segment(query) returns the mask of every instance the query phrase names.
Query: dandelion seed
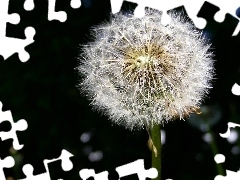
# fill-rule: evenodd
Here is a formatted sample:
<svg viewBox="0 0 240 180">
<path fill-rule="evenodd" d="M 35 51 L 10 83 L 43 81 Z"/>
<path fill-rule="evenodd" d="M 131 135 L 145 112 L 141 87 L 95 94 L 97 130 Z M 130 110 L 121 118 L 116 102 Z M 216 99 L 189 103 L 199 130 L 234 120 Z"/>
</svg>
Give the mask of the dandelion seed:
<svg viewBox="0 0 240 180">
<path fill-rule="evenodd" d="M 137 18 L 131 15 L 124 15 L 120 13 L 113 16 L 110 23 L 93 29 L 96 39 L 94 43 L 90 43 L 83 47 L 83 52 L 80 57 L 80 64 L 78 69 L 83 78 L 80 87 L 83 93 L 91 100 L 91 104 L 95 109 L 100 111 L 107 115 L 113 122 L 124 126 L 129 129 L 151 127 L 155 124 L 162 124 L 168 121 L 188 117 L 190 113 L 198 112 L 199 106 L 211 87 L 211 82 L 214 72 L 212 54 L 209 50 L 210 46 L 202 34 L 189 23 L 183 22 L 184 18 L 174 13 L 171 14 L 173 19 L 169 25 L 165 26 L 161 25 L 161 13 L 155 10 L 148 9 L 144 18 Z"/>
</svg>

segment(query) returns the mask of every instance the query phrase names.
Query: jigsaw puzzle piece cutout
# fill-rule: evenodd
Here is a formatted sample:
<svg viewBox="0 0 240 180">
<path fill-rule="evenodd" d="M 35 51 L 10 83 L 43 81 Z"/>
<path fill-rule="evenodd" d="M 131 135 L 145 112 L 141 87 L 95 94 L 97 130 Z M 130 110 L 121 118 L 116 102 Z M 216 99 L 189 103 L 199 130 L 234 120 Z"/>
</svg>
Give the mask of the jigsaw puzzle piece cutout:
<svg viewBox="0 0 240 180">
<path fill-rule="evenodd" d="M 24 5 L 24 9 L 27 11 L 32 11 L 34 8 L 35 7 L 34 0 L 25 0 Z"/>
<path fill-rule="evenodd" d="M 134 3 L 138 4 L 137 5 L 136 9 L 135 7 L 134 15 L 137 17 L 143 17 L 145 14 L 145 8 L 147 7 L 155 9 L 162 11 L 162 19 L 161 21 L 163 25 L 166 25 L 170 23 L 171 19 L 171 18 L 167 13 L 167 11 L 171 10 L 184 5 L 185 8 L 188 15 L 192 20 L 197 28 L 202 29 L 207 25 L 206 17 L 205 19 L 203 14 L 203 17 L 197 16 L 197 12 L 201 11 L 201 7 L 207 3 L 211 4 L 219 8 L 211 12 L 211 18 L 220 23 L 223 22 L 228 22 L 229 18 L 228 16 L 230 15 L 234 17 L 238 20 L 240 20 L 239 16 L 237 16 L 236 11 L 236 7 L 237 9 L 240 5 L 239 0 L 233 0 L 230 2 L 226 1 L 212 0 L 208 2 L 204 0 L 193 1 L 191 0 L 174 0 L 170 2 L 171 1 L 164 0 L 160 1 L 152 0 L 144 1 L 146 0 L 126 0 L 126 1 Z M 110 0 L 111 4 L 112 13 L 114 14 L 120 11 L 122 5 L 124 1 L 124 0 L 114 1 L 116 0 Z M 237 26 L 235 26 L 232 35 L 235 36 L 237 35 L 240 29 L 240 23 L 237 23 Z"/>
<path fill-rule="evenodd" d="M 108 173 L 109 175 L 108 171 L 104 171 L 96 174 L 94 169 L 83 169 L 79 171 L 79 175 L 83 180 L 87 180 L 88 178 L 93 177 L 94 179 L 95 180 L 108 180 Z"/>
<path fill-rule="evenodd" d="M 205 28 L 206 29 L 210 29 L 209 26 L 209 24 L 213 24 L 214 26 L 215 27 L 211 29 L 215 29 L 218 30 L 220 29 L 224 34 L 224 36 L 232 36 L 233 33 L 239 22 L 239 20 L 230 14 L 228 13 L 226 13 L 224 21 L 220 22 L 222 23 L 217 22 L 214 18 L 215 14 L 220 10 L 220 8 L 206 1 L 205 1 L 202 7 L 198 13 L 197 16 L 203 18 L 207 20 L 207 24 Z"/>
<path fill-rule="evenodd" d="M 146 180 L 146 178 L 156 178 L 158 175 L 158 173 L 156 169 L 155 168 L 151 168 L 147 170 L 145 169 L 144 164 L 144 160 L 142 159 L 140 159 L 135 161 L 121 166 L 116 168 L 116 172 L 117 171 L 119 175 L 119 180 L 122 177 L 128 176 L 130 175 L 137 174 L 139 180 Z"/>
<path fill-rule="evenodd" d="M 70 157 L 73 157 L 74 155 L 67 151 L 63 149 L 60 156 L 58 158 L 50 160 L 44 160 L 44 164 L 48 164 L 55 161 L 60 160 L 62 161 L 61 165 L 63 170 L 65 171 L 69 171 L 73 168 L 73 164 L 71 160 L 70 161 Z"/>
<path fill-rule="evenodd" d="M 22 39 L 6 37 L 6 27 L 8 22 L 12 24 L 18 24 L 20 21 L 20 17 L 17 13 L 9 14 L 8 13 L 9 0 L 1 0 L 0 3 L 0 51 L 0 55 L 2 55 L 5 60 L 15 53 L 18 53 L 19 58 L 22 62 L 26 62 L 30 57 L 30 55 L 25 51 L 25 47 L 30 44 L 34 42 L 33 38 L 35 34 L 35 30 L 33 27 L 29 27 L 25 28 L 25 33 L 26 39 Z"/>
<path fill-rule="evenodd" d="M 20 18 L 19 14 L 16 13 L 8 14 L 8 7 L 9 1 L 7 0 L 1 0 L 0 3 L 0 18 L 1 16 L 0 21 L 0 37 L 2 37 L 6 35 L 6 22 L 8 22 L 12 24 L 18 24 L 20 22 Z"/>
<path fill-rule="evenodd" d="M 219 175 L 213 180 L 236 180 L 240 179 L 240 170 L 236 172 L 228 170 L 226 170 L 226 176 L 223 176 Z"/>
<path fill-rule="evenodd" d="M 174 2 L 169 3 L 169 1 L 159 1 L 151 0 L 147 1 L 141 0 L 142 1 L 134 0 L 136 1 L 132 0 L 130 1 L 133 2 L 138 3 L 138 5 L 135 10 L 134 13 L 135 16 L 138 17 L 143 17 L 145 14 L 145 9 L 146 7 L 156 9 L 162 12 L 161 23 L 164 25 L 166 25 L 170 23 L 171 21 L 171 17 L 167 14 L 167 10 L 168 11 L 172 9 L 176 8 L 183 5 L 185 0 L 174 0 Z"/>
<path fill-rule="evenodd" d="M 26 121 L 23 119 L 19 120 L 18 122 L 14 123 L 13 120 L 10 120 L 10 122 L 12 126 L 11 130 L 7 132 L 0 132 L 0 136 L 3 141 L 9 139 L 13 139 L 13 147 L 15 150 L 19 150 L 23 148 L 23 145 L 20 145 L 18 139 L 16 132 L 18 131 L 22 131 L 26 130 L 28 126 Z"/>
<path fill-rule="evenodd" d="M 79 0 L 71 0 L 70 5 L 73 9 L 76 9 L 81 7 L 81 1 Z"/>
<path fill-rule="evenodd" d="M 232 87 L 231 92 L 235 95 L 240 96 L 240 84 L 239 86 L 236 82 Z"/>
<path fill-rule="evenodd" d="M 13 147 L 15 150 L 19 150 L 23 148 L 23 145 L 20 145 L 18 139 L 16 132 L 19 131 L 23 131 L 27 129 L 28 125 L 26 121 L 27 120 L 22 119 L 16 122 L 13 121 L 13 117 L 12 116 L 11 111 L 7 111 L 3 112 L 2 109 L 2 104 L 0 101 L 0 123 L 4 121 L 8 121 L 11 125 L 11 130 L 7 132 L 0 132 L 0 137 L 2 141 L 9 139 L 13 139 Z"/>
<path fill-rule="evenodd" d="M 53 20 L 57 20 L 61 22 L 65 22 L 67 19 L 67 13 L 63 11 L 60 11 L 56 12 L 55 10 L 56 0 L 48 0 L 49 4 L 48 2 L 48 19 L 49 21 Z M 32 11 L 35 7 L 34 0 L 25 0 L 24 5 L 24 9 L 27 11 Z M 72 8 L 76 9 L 81 7 L 81 1 L 79 0 L 71 0 L 70 5 Z"/>
<path fill-rule="evenodd" d="M 223 138 L 228 138 L 230 135 L 230 128 L 240 127 L 240 124 L 235 123 L 231 122 L 228 122 L 227 126 L 228 124 L 228 128 L 226 132 L 227 133 L 220 133 L 219 135 Z"/>
<path fill-rule="evenodd" d="M 71 160 L 69 159 L 74 156 L 72 155 L 74 154 L 72 154 L 65 150 L 62 150 L 62 152 L 59 158 L 60 159 L 62 160 L 61 166 L 62 164 L 62 169 L 65 171 L 69 171 L 73 168 L 73 164 Z"/>
<path fill-rule="evenodd" d="M 164 25 L 168 25 L 171 20 L 171 18 L 167 13 L 168 10 L 176 8 L 183 5 L 186 0 L 174 0 L 169 3 L 169 1 L 163 1 L 149 0 L 148 1 L 142 0 L 128 0 L 126 1 L 138 4 L 134 11 L 134 16 L 139 17 L 143 17 L 145 14 L 145 8 L 151 8 L 156 9 L 162 12 L 162 16 L 161 23 Z M 120 11 L 123 3 L 123 0 L 116 1 L 114 0 L 110 0 L 111 4 L 112 13 L 114 14 Z"/>
<path fill-rule="evenodd" d="M 194 1 L 190 0 L 185 0 L 184 5 L 184 7 L 187 13 L 188 17 L 192 20 L 194 24 L 197 28 L 201 29 L 205 28 L 205 27 L 207 23 L 206 19 L 199 17 L 197 17 L 197 13 L 199 12 L 205 1 L 203 0 Z"/>
<path fill-rule="evenodd" d="M 5 37 L 0 37 L 0 42 L 2 41 L 2 43 L 0 43 L 0 53 L 6 60 L 8 58 L 16 52 L 19 54 L 19 58 L 22 62 L 26 62 L 30 57 L 29 53 L 26 52 L 25 49 L 26 46 L 34 42 L 33 38 L 35 35 L 35 29 L 31 27 L 27 27 L 25 30 L 25 34 L 26 38 L 25 40 L 15 38 Z"/>
<path fill-rule="evenodd" d="M 26 178 L 24 179 L 18 179 L 21 180 L 51 180 L 50 177 L 48 170 L 46 173 L 39 174 L 37 175 L 33 175 L 33 171 L 34 169 L 32 165 L 31 164 L 27 164 L 25 165 L 24 165 L 22 169 L 24 174 L 25 174 Z"/>
<path fill-rule="evenodd" d="M 48 164 L 49 173 L 50 173 L 51 180 L 57 180 L 64 179 L 66 180 L 70 178 L 68 177 L 76 177 L 79 171 L 79 166 L 74 166 L 79 163 L 79 159 L 77 157 L 73 156 L 69 158 L 72 161 L 66 162 L 69 160 L 67 160 L 68 158 L 67 157 L 65 162 L 59 159 L 59 160 L 52 162 Z M 63 164 L 64 164 L 66 163 L 70 164 L 65 166 L 67 167 L 63 168 Z"/>
<path fill-rule="evenodd" d="M 2 160 L 1 158 L 0 161 L 0 179 L 2 180 L 6 180 L 5 174 L 4 173 L 3 168 L 9 168 L 13 167 L 15 163 L 14 159 L 10 156 L 6 157 L 6 158 Z"/>
<path fill-rule="evenodd" d="M 9 111 L 4 111 L 3 113 L 2 109 L 3 105 L 1 101 L 0 102 L 0 123 L 7 120 L 11 118 L 12 115 L 10 111 L 8 110 Z"/>
<path fill-rule="evenodd" d="M 214 15 L 214 19 L 219 22 L 223 22 L 225 18 L 226 13 L 228 13 L 237 18 L 238 18 L 236 14 L 236 10 L 240 5 L 240 4 L 239 0 L 231 0 L 231 2 L 227 1 L 211 0 L 210 2 L 216 6 L 217 6 L 221 9 Z"/>
<path fill-rule="evenodd" d="M 114 0 L 110 0 L 111 8 L 112 13 L 115 14 L 119 12 L 123 3 L 123 0 L 117 0 L 119 1 Z"/>
<path fill-rule="evenodd" d="M 218 175 L 213 179 L 216 180 L 235 180 L 240 179 L 240 170 L 237 172 L 232 171 L 228 170 L 226 170 L 225 173 L 226 174 Z M 216 154 L 214 158 L 215 162 L 219 164 L 220 163 L 224 163 L 225 161 L 225 156 L 221 154 Z"/>
<path fill-rule="evenodd" d="M 163 25 L 167 25 L 171 22 L 171 18 L 168 14 L 167 11 L 177 8 L 184 5 L 185 8 L 188 15 L 193 21 L 196 27 L 200 29 L 203 29 L 206 25 L 207 23 L 205 19 L 200 17 L 196 17 L 197 13 L 200 9 L 204 2 L 204 0 L 195 1 L 189 0 L 174 0 L 170 2 L 166 0 L 161 1 L 151 0 L 146 1 L 144 0 L 128 0 L 126 1 L 138 4 L 134 11 L 134 15 L 137 17 L 143 17 L 145 14 L 145 9 L 146 7 L 156 9 L 162 12 L 162 17 L 161 22 Z M 114 14 L 120 11 L 121 7 L 123 3 L 123 0 L 115 1 L 116 0 L 111 0 L 111 5 L 112 13 Z"/>
<path fill-rule="evenodd" d="M 49 21 L 56 20 L 60 21 L 61 22 L 65 22 L 67 19 L 67 13 L 64 11 L 60 11 L 56 12 L 55 10 L 56 0 L 48 0 L 48 19 Z"/>
<path fill-rule="evenodd" d="M 141 18 L 141 17 L 145 16 L 145 8 L 151 8 L 156 9 L 162 12 L 161 23 L 164 25 L 166 25 L 170 23 L 171 22 L 171 18 L 167 13 L 168 10 L 174 8 L 175 8 L 182 5 L 182 1 L 180 0 L 175 3 L 174 6 L 164 1 L 159 2 L 157 1 L 152 0 L 148 1 L 137 1 L 137 0 L 134 2 L 139 4 L 138 5 L 135 9 L 134 12 L 134 16 L 137 17 Z"/>
<path fill-rule="evenodd" d="M 226 174 L 222 174 L 218 175 L 213 179 L 216 180 L 235 180 L 240 179 L 240 170 L 236 172 L 228 170 L 227 169 L 224 173 Z M 227 132 L 222 134 L 220 132 L 220 136 L 224 138 L 228 138 L 230 135 L 230 128 L 240 127 L 240 124 L 234 123 L 229 121 L 228 126 Z M 217 164 L 222 163 L 224 163 L 226 158 L 225 157 L 223 154 L 216 154 L 214 158 L 214 159 Z"/>
<path fill-rule="evenodd" d="M 223 164 L 224 163 L 226 158 L 225 157 L 223 154 L 216 154 L 214 157 L 214 161 L 218 164 Z M 222 169 L 224 168 L 220 168 L 223 170 L 221 170 L 221 174 L 218 175 L 221 176 L 225 176 L 226 175 L 226 171 L 224 170 Z"/>
<path fill-rule="evenodd" d="M 50 174 L 48 166 L 48 164 L 52 163 L 56 161 L 61 160 L 62 162 L 61 164 L 62 168 L 64 171 L 68 171 L 72 169 L 73 167 L 73 165 L 70 159 L 73 155 L 69 152 L 65 150 L 62 150 L 61 155 L 57 158 L 49 160 L 45 160 L 43 161 L 46 171 L 47 172 L 36 175 L 33 175 L 34 168 L 33 167 L 31 164 L 27 164 L 23 166 L 22 170 L 26 177 L 25 179 L 19 179 L 22 180 L 51 180 Z"/>
<path fill-rule="evenodd" d="M 196 1 L 186 0 L 184 5 L 189 16 L 194 22 L 194 23 L 198 28 L 203 29 L 205 26 L 207 22 L 206 20 L 203 24 L 203 19 L 200 20 L 196 15 L 196 14 L 200 9 L 200 8 L 203 4 L 210 3 L 217 7 L 218 7 L 218 10 L 210 17 L 213 17 L 215 21 L 221 23 L 225 21 L 226 15 L 226 14 L 230 14 L 231 15 L 237 19 L 240 20 L 236 13 L 236 9 L 240 6 L 239 0 L 232 0 L 231 2 L 227 1 L 211 0 L 208 1 L 208 2 L 204 0 L 200 0 Z M 236 28 L 233 32 L 232 36 L 233 34 L 235 37 L 239 31 L 240 30 Z"/>
<path fill-rule="evenodd" d="M 6 19 L 8 22 L 15 25 L 19 23 L 20 22 L 20 18 L 19 14 L 15 13 L 11 13 L 13 14 L 9 14 Z"/>
</svg>

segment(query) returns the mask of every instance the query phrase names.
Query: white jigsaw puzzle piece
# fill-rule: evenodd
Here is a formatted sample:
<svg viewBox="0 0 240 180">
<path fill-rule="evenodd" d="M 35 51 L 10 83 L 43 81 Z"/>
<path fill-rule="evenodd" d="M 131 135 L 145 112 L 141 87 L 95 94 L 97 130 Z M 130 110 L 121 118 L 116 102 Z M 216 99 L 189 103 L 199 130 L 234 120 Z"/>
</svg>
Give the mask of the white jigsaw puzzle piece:
<svg viewBox="0 0 240 180">
<path fill-rule="evenodd" d="M 226 176 L 218 175 L 213 179 L 216 180 L 239 180 L 240 178 L 240 170 L 236 172 L 228 170 L 226 170 Z"/>
<path fill-rule="evenodd" d="M 227 133 L 220 133 L 220 136 L 223 138 L 228 138 L 230 135 L 230 128 L 240 127 L 240 124 L 235 123 L 231 122 L 228 122 L 227 126 L 228 124 L 228 128 L 226 132 Z"/>
<path fill-rule="evenodd" d="M 71 0 L 70 5 L 72 8 L 76 9 L 81 7 L 81 1 L 79 0 Z"/>
<path fill-rule="evenodd" d="M 73 164 L 70 159 L 70 157 L 74 156 L 74 155 L 67 151 L 63 149 L 60 156 L 57 158 L 56 158 L 49 160 L 45 160 L 43 161 L 46 171 L 46 172 L 41 174 L 35 175 L 33 175 L 33 171 L 34 169 L 32 165 L 31 164 L 27 164 L 23 166 L 22 170 L 26 177 L 25 179 L 19 179 L 22 180 L 51 180 L 50 177 L 50 175 L 48 165 L 50 163 L 60 160 L 62 161 L 61 165 L 63 170 L 65 171 L 69 171 L 73 168 Z"/>
<path fill-rule="evenodd" d="M 33 171 L 34 169 L 32 165 L 30 164 L 25 164 L 22 169 L 24 174 L 26 175 L 26 178 L 24 179 L 18 179 L 21 180 L 51 180 L 50 177 L 49 171 L 46 171 L 46 173 L 39 174 L 37 175 L 33 175 Z"/>
<path fill-rule="evenodd" d="M 13 167 L 15 163 L 14 159 L 10 156 L 9 156 L 4 159 L 2 160 L 0 157 L 0 180 L 6 180 L 5 174 L 4 173 L 3 168 L 9 168 Z"/>
<path fill-rule="evenodd" d="M 144 160 L 142 159 L 140 159 L 135 161 L 121 166 L 116 168 L 117 173 L 118 171 L 119 177 L 119 178 L 135 174 L 137 174 L 139 180 L 146 180 L 146 178 L 156 178 L 158 175 L 158 173 L 156 169 L 155 168 L 151 168 L 147 170 L 145 169 L 144 164 Z"/>
<path fill-rule="evenodd" d="M 11 23 L 12 24 L 18 24 L 20 21 L 20 17 L 17 13 L 12 14 L 8 14 L 8 12 L 9 0 L 1 0 L 0 3 L 0 51 L 0 55 L 2 55 L 4 59 L 5 60 L 15 53 L 19 53 L 18 54 L 20 61 L 25 62 L 30 59 L 30 55 L 25 51 L 25 47 L 34 42 L 33 38 L 35 34 L 35 29 L 32 27 L 28 27 L 25 29 L 25 33 L 26 39 L 21 39 L 9 37 L 6 37 L 6 26 L 7 22 Z"/>
<path fill-rule="evenodd" d="M 240 87 L 236 82 L 232 87 L 231 92 L 235 95 L 240 96 Z"/>
<path fill-rule="evenodd" d="M 56 0 L 48 0 L 48 19 L 49 21 L 56 20 L 60 21 L 61 22 L 65 22 L 67 19 L 67 13 L 64 11 L 60 11 L 56 12 L 55 9 L 56 4 Z M 24 8 L 26 11 L 30 11 L 34 9 L 35 6 L 34 1 L 35 0 L 25 0 L 24 4 Z M 80 8 L 81 6 L 81 1 L 79 0 L 71 0 L 70 2 L 70 6 L 75 9 Z"/>
<path fill-rule="evenodd" d="M 73 157 L 74 155 L 67 151 L 63 149 L 60 156 L 58 158 L 50 160 L 44 160 L 44 164 L 47 164 L 58 160 L 62 160 L 62 161 L 61 165 L 63 170 L 65 171 L 69 171 L 73 168 L 73 164 L 70 159 L 70 157 Z"/>
<path fill-rule="evenodd" d="M 81 171 L 80 169 L 79 175 L 83 180 L 87 180 L 88 178 L 93 177 L 94 179 L 95 180 L 108 180 L 108 173 L 109 175 L 108 171 L 104 171 L 96 174 L 94 169 L 82 169 Z"/>
<path fill-rule="evenodd" d="M 32 11 L 34 8 L 35 7 L 34 0 L 25 0 L 24 5 L 24 9 L 27 11 Z"/>
<path fill-rule="evenodd" d="M 65 22 L 67 19 L 67 13 L 64 11 L 60 11 L 56 12 L 55 9 L 56 0 L 48 0 L 48 20 L 50 21 L 55 20 L 59 20 L 61 22 Z"/>
<path fill-rule="evenodd" d="M 226 176 L 218 175 L 213 179 L 216 180 L 239 180 L 240 178 L 240 170 L 236 172 L 228 170 L 226 170 Z M 240 124 L 232 123 L 234 122 L 230 122 L 229 121 L 228 126 L 227 132 L 222 134 L 220 132 L 220 136 L 223 138 L 228 138 L 230 135 L 230 128 L 240 127 Z M 226 162 L 225 161 L 225 156 L 222 154 L 216 154 L 214 158 L 214 159 L 217 164 L 222 163 Z"/>
<path fill-rule="evenodd" d="M 220 11 L 219 11 L 215 14 L 214 19 L 218 22 L 223 22 L 225 18 L 226 13 L 228 13 L 230 14 L 239 20 L 240 20 L 240 18 L 236 15 L 236 11 L 240 6 L 240 1 L 238 0 L 224 1 L 226 0 L 209 0 L 209 2 L 219 7 L 220 9 Z M 240 23 L 238 23 L 238 25 L 233 33 L 233 36 L 236 36 L 238 34 L 240 26 Z"/>
<path fill-rule="evenodd" d="M 2 109 L 2 103 L 0 102 L 0 123 L 4 121 L 8 121 L 11 125 L 12 126 L 10 131 L 6 132 L 0 132 L 0 137 L 2 140 L 3 141 L 9 139 L 13 139 L 13 147 L 15 150 L 19 150 L 23 148 L 23 145 L 20 145 L 18 139 L 16 132 L 18 131 L 22 131 L 26 130 L 28 126 L 27 122 L 23 119 L 22 119 L 15 123 L 12 116 L 11 111 L 7 111 L 3 112 L 1 109 Z"/>
<path fill-rule="evenodd" d="M 144 16 L 145 12 L 144 11 L 145 7 L 153 8 L 162 11 L 163 15 L 162 16 L 162 24 L 165 25 L 169 24 L 171 20 L 171 18 L 167 13 L 167 11 L 176 8 L 180 6 L 184 6 L 189 17 L 190 17 L 197 28 L 202 29 L 206 26 L 206 20 L 197 16 L 198 13 L 202 6 L 205 1 L 206 0 L 191 1 L 193 0 L 171 0 L 173 1 L 163 0 L 159 1 L 153 0 L 127 0 L 125 1 L 136 3 L 138 4 L 134 12 L 135 17 L 140 17 Z M 239 6 L 240 8 L 240 1 L 238 0 L 231 0 L 231 2 L 223 0 L 210 0 L 207 2 L 209 2 L 219 7 L 221 9 L 215 14 L 214 19 L 218 22 L 223 22 L 225 18 L 226 13 L 230 14 L 239 20 L 240 20 L 240 18 L 236 15 L 236 11 Z M 114 14 L 120 11 L 123 1 L 124 0 L 115 1 L 117 0 L 111 0 L 111 6 L 113 15 Z M 238 23 L 238 25 L 233 33 L 233 37 L 237 35 L 240 29 L 240 23 Z"/>
<path fill-rule="evenodd" d="M 214 159 L 217 164 L 221 163 L 224 163 L 225 161 L 225 156 L 222 154 L 216 154 L 214 158 Z"/>
<path fill-rule="evenodd" d="M 64 11 L 60 11 L 56 12 L 55 10 L 56 0 L 48 0 L 48 20 L 51 21 L 53 20 L 57 20 L 61 22 L 65 22 L 67 19 L 67 13 Z M 81 1 L 79 0 L 71 0 L 70 5 L 72 8 L 76 9 L 81 7 Z"/>
<path fill-rule="evenodd" d="M 216 13 L 214 17 L 215 21 L 220 23 L 224 21 L 225 17 L 226 14 L 228 13 L 235 17 L 236 19 L 240 20 L 240 18 L 236 15 L 236 11 L 239 6 L 240 8 L 240 1 L 238 0 L 224 1 L 226 0 L 208 0 L 208 2 L 220 8 L 220 10 Z M 184 5 L 185 8 L 189 17 L 192 19 L 194 23 L 197 28 L 202 29 L 206 26 L 206 20 L 202 18 L 197 17 L 197 15 L 202 6 L 205 1 L 205 0 L 192 1 L 190 0 L 185 0 Z M 233 32 L 232 36 L 236 36 L 238 33 L 240 28 L 240 24 L 238 23 L 237 27 L 236 27 L 234 32 Z"/>
<path fill-rule="evenodd" d="M 168 10 L 178 7 L 182 5 L 183 5 L 185 0 L 173 0 L 170 2 L 166 0 L 161 1 L 151 0 L 145 1 L 147 0 L 126 0 L 126 1 L 134 3 L 137 3 L 138 5 L 135 10 L 133 14 L 137 17 L 143 17 L 145 14 L 145 7 L 147 7 L 159 10 L 160 11 L 162 11 L 162 24 L 165 25 L 169 24 L 171 20 L 171 18 L 167 13 Z M 124 0 L 114 1 L 116 0 L 111 0 L 111 6 L 113 15 L 114 14 L 120 11 L 123 1 Z"/>
</svg>

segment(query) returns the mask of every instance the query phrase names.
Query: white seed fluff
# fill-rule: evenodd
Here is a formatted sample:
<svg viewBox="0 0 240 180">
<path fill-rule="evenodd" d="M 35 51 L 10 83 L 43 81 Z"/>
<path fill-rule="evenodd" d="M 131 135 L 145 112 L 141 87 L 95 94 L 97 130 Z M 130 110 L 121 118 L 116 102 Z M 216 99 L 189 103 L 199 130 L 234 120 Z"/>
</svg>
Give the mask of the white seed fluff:
<svg viewBox="0 0 240 180">
<path fill-rule="evenodd" d="M 111 22 L 98 27 L 93 28 L 95 42 L 87 44 L 83 48 L 83 53 L 79 56 L 80 64 L 77 68 L 83 78 L 79 86 L 84 94 L 91 100 L 91 106 L 107 115 L 113 122 L 124 126 L 129 129 L 151 127 L 155 124 L 162 124 L 170 120 L 181 119 L 198 110 L 200 104 L 211 86 L 211 82 L 214 72 L 212 54 L 209 50 L 210 46 L 207 41 L 198 30 L 196 30 L 192 24 L 184 22 L 183 17 L 172 12 L 172 20 L 170 24 L 166 26 L 161 25 L 161 13 L 155 10 L 148 9 L 144 18 L 137 18 L 131 15 L 124 15 L 120 13 L 112 16 Z"/>
</svg>

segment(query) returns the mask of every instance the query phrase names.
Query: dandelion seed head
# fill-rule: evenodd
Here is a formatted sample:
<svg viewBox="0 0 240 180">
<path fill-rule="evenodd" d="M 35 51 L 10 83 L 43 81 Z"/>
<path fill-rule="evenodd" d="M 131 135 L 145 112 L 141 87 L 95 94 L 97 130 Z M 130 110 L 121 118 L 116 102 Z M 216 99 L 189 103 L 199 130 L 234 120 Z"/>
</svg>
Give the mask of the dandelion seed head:
<svg viewBox="0 0 240 180">
<path fill-rule="evenodd" d="M 214 74 L 213 61 L 212 59 L 213 55 L 210 50 L 210 45 L 202 35 L 200 31 L 196 30 L 192 24 L 186 22 L 183 16 L 176 13 L 171 14 L 173 20 L 166 26 L 161 25 L 161 13 L 155 10 L 148 9 L 144 18 L 137 18 L 131 15 L 116 14 L 111 18 L 111 22 L 92 29 L 96 39 L 95 42 L 87 44 L 83 48 L 83 52 L 80 56 L 80 64 L 78 69 L 83 78 L 80 87 L 83 93 L 88 96 L 91 101 L 91 105 L 96 109 L 107 115 L 113 122 L 124 126 L 129 129 L 149 127 L 155 124 L 162 124 L 171 120 L 182 119 L 189 116 L 191 113 L 198 112 L 199 106 L 211 87 L 211 81 Z"/>
</svg>

